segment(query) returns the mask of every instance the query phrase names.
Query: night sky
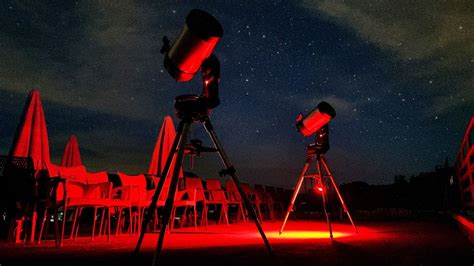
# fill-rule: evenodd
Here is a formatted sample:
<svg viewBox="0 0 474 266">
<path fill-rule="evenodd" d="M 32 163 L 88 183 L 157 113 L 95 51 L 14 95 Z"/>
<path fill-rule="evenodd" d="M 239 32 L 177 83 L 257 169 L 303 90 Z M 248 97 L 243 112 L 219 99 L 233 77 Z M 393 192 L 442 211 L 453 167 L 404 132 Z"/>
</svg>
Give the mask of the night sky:
<svg viewBox="0 0 474 266">
<path fill-rule="evenodd" d="M 295 119 L 299 113 L 306 113 L 322 101 L 327 101 L 336 108 L 337 116 L 330 124 L 331 150 L 326 155 L 339 183 L 361 180 L 373 184 L 391 183 L 395 174 L 410 175 L 432 170 L 448 156 L 452 165 L 474 105 L 474 3 L 468 0 L 443 2 L 429 1 L 257 1 L 205 1 L 201 2 L 127 1 L 17 1 L 3 1 L 0 5 L 0 154 L 7 154 L 28 93 L 33 88 L 40 87 L 48 128 L 52 161 L 59 164 L 65 144 L 70 134 L 74 133 L 78 139 L 83 161 L 89 170 L 123 171 L 130 174 L 146 172 L 157 135 L 165 115 L 174 115 L 174 96 L 201 92 L 200 74 L 191 82 L 177 84 L 163 68 L 163 56 L 159 52 L 164 34 L 173 41 L 180 32 L 187 14 L 192 8 L 201 8 L 214 15 L 224 27 L 224 36 L 214 51 L 221 61 L 220 106 L 214 110 L 211 118 L 218 134 L 241 179 L 253 183 L 271 184 L 292 187 L 305 162 L 305 148 L 312 138 L 303 138 L 295 129 Z M 222 167 L 216 155 L 211 154 L 195 160 L 194 172 L 203 177 L 215 177 Z M 210 144 L 201 126 L 196 124 L 191 136 Z"/>
</svg>

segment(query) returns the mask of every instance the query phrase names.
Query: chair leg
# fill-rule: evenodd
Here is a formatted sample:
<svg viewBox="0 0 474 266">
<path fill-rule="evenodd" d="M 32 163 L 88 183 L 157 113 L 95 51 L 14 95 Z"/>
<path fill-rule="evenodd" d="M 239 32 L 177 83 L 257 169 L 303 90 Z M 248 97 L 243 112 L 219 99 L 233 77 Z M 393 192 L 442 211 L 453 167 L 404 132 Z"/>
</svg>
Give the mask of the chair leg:
<svg viewBox="0 0 474 266">
<path fill-rule="evenodd" d="M 239 206 L 240 212 L 242 216 L 244 222 L 247 222 L 247 218 L 245 212 L 243 208 L 242 203 L 239 203 Z"/>
<path fill-rule="evenodd" d="M 154 220 L 153 229 L 155 232 L 159 223 L 158 208 L 155 208 L 154 213 L 155 213 L 154 216 Z"/>
<path fill-rule="evenodd" d="M 223 203 L 221 205 L 221 209 L 219 219 L 219 223 L 220 223 L 224 220 L 227 226 L 229 226 L 229 221 L 227 212 L 227 208 L 228 208 L 227 204 Z"/>
<path fill-rule="evenodd" d="M 197 212 L 196 205 L 193 206 L 194 214 L 194 230 L 197 231 Z"/>
<path fill-rule="evenodd" d="M 202 211 L 200 222 L 200 225 L 202 226 L 204 225 L 207 229 L 207 221 L 206 221 L 208 210 L 208 205 L 206 204 L 204 204 Z"/>
<path fill-rule="evenodd" d="M 130 217 L 129 226 L 129 230 L 131 235 L 133 235 L 133 218 L 132 207 L 130 207 L 129 210 L 129 219 Z"/>
<path fill-rule="evenodd" d="M 169 223 L 168 224 L 170 227 L 170 231 L 174 229 L 174 223 L 176 215 L 176 207 L 173 207 L 172 214 L 170 218 L 171 219 Z M 182 222 L 182 221 L 183 220 L 179 221 Z"/>
<path fill-rule="evenodd" d="M 106 211 L 105 207 L 101 207 L 102 209 L 101 216 L 101 220 L 99 226 L 99 230 L 98 235 L 99 237 L 103 235 L 103 230 L 104 225 L 103 225 L 105 217 L 105 211 Z"/>
<path fill-rule="evenodd" d="M 78 215 L 78 209 L 80 208 L 76 208 L 74 212 L 74 217 L 71 231 L 70 238 L 68 239 L 73 239 L 74 235 L 74 230 L 75 228 Z"/>
<path fill-rule="evenodd" d="M 142 206 L 138 207 L 139 212 L 138 210 L 137 225 L 137 233 L 140 233 L 141 231 L 141 226 L 142 216 L 145 211 L 145 210 Z"/>
<path fill-rule="evenodd" d="M 31 221 L 31 233 L 30 240 L 33 244 L 35 240 L 36 227 L 37 223 L 37 213 L 36 209 L 34 209 L 32 214 Z"/>
<path fill-rule="evenodd" d="M 54 230 L 56 246 L 57 248 L 61 247 L 59 232 L 59 228 L 58 213 L 58 209 L 56 205 L 55 204 L 53 208 L 54 214 Z"/>
<path fill-rule="evenodd" d="M 257 203 L 256 205 L 258 216 L 261 222 L 263 222 L 263 219 L 261 211 L 260 204 Z"/>
<path fill-rule="evenodd" d="M 188 220 L 187 212 L 188 206 L 185 206 L 182 216 L 182 218 L 180 222 L 180 228 L 182 228 L 187 224 Z M 176 214 L 176 209 L 175 211 L 175 215 L 174 213 L 173 218 L 175 218 Z"/>
<path fill-rule="evenodd" d="M 82 215 L 83 208 L 79 208 L 78 220 L 75 233 L 74 237 L 74 241 L 76 241 L 78 236 L 80 226 L 80 222 Z"/>
<path fill-rule="evenodd" d="M 42 236 L 45 223 L 47 219 L 47 209 L 46 207 L 43 214 L 43 218 L 42 220 L 39 234 L 38 238 L 38 242 L 36 243 L 41 244 Z"/>
<path fill-rule="evenodd" d="M 225 219 L 227 226 L 229 226 L 229 219 L 228 210 L 229 206 L 227 204 L 223 204 L 222 207 L 222 209 L 224 213 Z"/>
<path fill-rule="evenodd" d="M 25 218 L 23 217 L 20 219 L 16 219 L 15 221 L 16 225 L 15 234 L 15 239 L 14 243 L 21 243 L 21 233 L 23 229 L 22 230 L 25 220 Z"/>
<path fill-rule="evenodd" d="M 273 204 L 269 204 L 271 219 L 274 220 L 276 219 L 275 212 L 274 207 L 273 209 Z"/>
<path fill-rule="evenodd" d="M 218 206 L 217 204 L 215 205 L 216 211 L 219 210 L 219 216 L 217 221 L 216 219 L 216 224 L 221 224 L 224 219 L 224 208 L 223 204 L 219 204 Z M 220 205 L 220 209 L 219 207 Z"/>
<path fill-rule="evenodd" d="M 107 216 L 108 214 L 107 221 L 108 221 L 107 226 L 108 231 L 107 240 L 110 241 L 111 229 L 111 215 L 110 210 L 111 210 L 110 206 L 107 210 Z"/>
<path fill-rule="evenodd" d="M 133 235 L 136 229 L 136 217 L 137 215 L 135 211 L 133 211 L 132 214 L 131 230 L 131 234 Z M 138 208 L 137 211 L 138 213 Z"/>
<path fill-rule="evenodd" d="M 63 208 L 63 219 L 61 232 L 60 237 L 59 246 L 62 247 L 63 243 L 64 236 L 65 226 L 67 219 L 67 205 L 65 204 Z"/>
<path fill-rule="evenodd" d="M 121 226 L 122 209 L 119 206 L 117 209 L 118 217 L 117 222 L 115 235 L 118 235 L 119 230 Z"/>
<path fill-rule="evenodd" d="M 93 221 L 92 230 L 92 234 L 91 238 L 92 242 L 94 240 L 95 232 L 97 213 L 97 211 L 98 207 L 94 207 Z"/>
</svg>

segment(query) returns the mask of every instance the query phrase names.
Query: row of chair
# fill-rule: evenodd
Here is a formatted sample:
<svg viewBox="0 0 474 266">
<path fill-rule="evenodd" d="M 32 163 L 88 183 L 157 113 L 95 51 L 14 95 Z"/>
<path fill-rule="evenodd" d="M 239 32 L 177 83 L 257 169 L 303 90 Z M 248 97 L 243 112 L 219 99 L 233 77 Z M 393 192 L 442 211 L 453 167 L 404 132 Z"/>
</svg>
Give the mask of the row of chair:
<svg viewBox="0 0 474 266">
<path fill-rule="evenodd" d="M 132 234 L 140 231 L 142 222 L 149 206 L 156 187 L 159 181 L 158 177 L 146 175 L 128 175 L 123 173 L 111 174 L 105 172 L 89 173 L 83 166 L 77 167 L 64 167 L 50 166 L 49 173 L 53 184 L 50 190 L 50 200 L 46 202 L 42 216 L 39 237 L 40 243 L 49 217 L 54 217 L 55 231 L 59 235 L 59 246 L 64 238 L 67 222 L 71 220 L 70 239 L 76 239 L 79 233 L 80 221 L 85 209 L 93 209 L 91 230 L 92 240 L 96 235 L 96 229 L 99 216 L 100 220 L 98 231 L 99 235 L 106 234 L 110 240 L 112 223 L 115 223 L 115 234 L 126 232 Z M 203 180 L 198 177 L 185 177 L 180 179 L 179 189 L 175 195 L 172 215 L 171 230 L 177 225 L 181 226 L 192 225 L 196 230 L 198 225 L 207 227 L 210 215 L 214 216 L 216 223 L 222 222 L 229 225 L 232 217 L 234 221 L 247 220 L 247 212 L 235 185 L 229 178 L 222 187 L 220 180 L 210 178 Z M 248 183 L 241 183 L 242 187 L 257 213 L 260 220 L 269 219 L 276 219 L 278 214 L 282 214 L 287 200 L 288 191 L 269 186 L 256 185 L 252 188 Z M 159 197 L 149 230 L 158 227 L 160 220 L 160 210 L 164 205 L 168 194 L 169 180 L 165 180 L 163 190 Z M 58 227 L 58 221 L 62 209 L 62 221 L 60 233 Z"/>
</svg>

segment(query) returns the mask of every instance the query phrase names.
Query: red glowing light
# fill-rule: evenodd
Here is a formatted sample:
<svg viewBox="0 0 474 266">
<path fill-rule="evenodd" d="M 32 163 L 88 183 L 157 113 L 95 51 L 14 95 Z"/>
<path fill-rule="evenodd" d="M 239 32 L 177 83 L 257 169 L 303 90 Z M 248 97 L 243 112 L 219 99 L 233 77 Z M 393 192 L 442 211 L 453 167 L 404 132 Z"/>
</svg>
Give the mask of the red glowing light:
<svg viewBox="0 0 474 266">
<path fill-rule="evenodd" d="M 320 192 L 324 191 L 323 190 L 323 188 L 321 187 L 317 187 L 317 190 Z"/>
<path fill-rule="evenodd" d="M 327 230 L 325 231 L 285 231 L 280 235 L 276 233 L 278 232 L 271 232 L 267 233 L 268 238 L 283 239 L 288 239 L 286 240 L 295 239 L 325 239 L 330 238 L 329 233 Z M 333 238 L 339 238 L 348 236 L 353 235 L 353 233 L 338 231 L 333 231 Z"/>
</svg>

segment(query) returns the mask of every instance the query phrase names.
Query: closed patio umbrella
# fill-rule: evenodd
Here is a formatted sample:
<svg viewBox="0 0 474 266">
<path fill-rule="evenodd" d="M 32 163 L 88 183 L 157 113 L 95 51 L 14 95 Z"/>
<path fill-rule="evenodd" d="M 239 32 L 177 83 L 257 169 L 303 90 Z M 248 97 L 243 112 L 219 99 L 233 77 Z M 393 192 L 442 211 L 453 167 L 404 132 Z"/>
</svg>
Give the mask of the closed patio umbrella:
<svg viewBox="0 0 474 266">
<path fill-rule="evenodd" d="M 9 154 L 10 156 L 27 157 L 31 157 L 36 171 L 42 170 L 46 170 L 47 166 L 50 162 L 49 144 L 45 118 L 42 106 L 39 89 L 34 89 L 29 94 L 18 126 L 15 135 Z"/>
<path fill-rule="evenodd" d="M 161 129 L 157 138 L 151 161 L 149 167 L 148 174 L 153 175 L 160 177 L 173 144 L 174 139 L 176 135 L 176 131 L 171 116 L 165 116 Z M 173 162 L 170 169 L 168 177 L 171 177 L 172 173 L 172 170 L 174 166 L 174 162 Z M 180 172 L 180 177 L 184 176 L 182 175 L 182 168 Z"/>
<path fill-rule="evenodd" d="M 9 152 L 9 156 L 24 157 L 31 157 L 37 175 L 42 170 L 46 170 L 50 162 L 49 144 L 45 118 L 42 106 L 40 94 L 39 90 L 33 89 L 29 94 L 18 126 Z M 36 210 L 33 210 L 32 219 L 31 238 L 32 242 L 34 240 L 36 220 Z M 19 242 L 19 237 L 21 229 L 21 219 L 17 223 L 17 229 L 15 242 Z M 10 187 L 9 190 L 13 191 L 26 190 L 30 188 L 22 187 Z"/>
<path fill-rule="evenodd" d="M 78 142 L 76 137 L 75 135 L 71 135 L 65 147 L 61 162 L 61 166 L 69 167 L 80 166 L 82 165 L 81 159 Z"/>
</svg>

